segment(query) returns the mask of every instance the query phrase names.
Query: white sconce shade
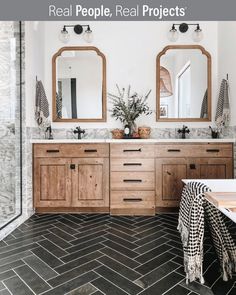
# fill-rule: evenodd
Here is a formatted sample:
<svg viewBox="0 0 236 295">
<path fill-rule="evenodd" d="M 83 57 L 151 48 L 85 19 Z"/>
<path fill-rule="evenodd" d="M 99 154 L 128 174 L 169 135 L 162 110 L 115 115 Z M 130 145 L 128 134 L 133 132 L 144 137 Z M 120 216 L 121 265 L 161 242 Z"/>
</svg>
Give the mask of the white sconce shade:
<svg viewBox="0 0 236 295">
<path fill-rule="evenodd" d="M 70 38 L 70 34 L 68 32 L 64 27 L 63 30 L 62 29 L 59 35 L 59 40 L 64 43 L 68 43 Z"/>
</svg>

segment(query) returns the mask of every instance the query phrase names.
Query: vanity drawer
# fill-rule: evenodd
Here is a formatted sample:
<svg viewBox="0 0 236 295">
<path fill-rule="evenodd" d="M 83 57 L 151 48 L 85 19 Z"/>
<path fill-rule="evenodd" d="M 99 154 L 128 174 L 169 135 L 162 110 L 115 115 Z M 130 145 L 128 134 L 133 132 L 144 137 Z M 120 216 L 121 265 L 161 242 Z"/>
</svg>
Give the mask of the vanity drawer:
<svg viewBox="0 0 236 295">
<path fill-rule="evenodd" d="M 111 172 L 111 190 L 154 190 L 155 188 L 155 176 L 154 172 Z"/>
<path fill-rule="evenodd" d="M 93 157 L 109 157 L 109 144 L 95 144 L 91 143 L 87 144 L 71 144 L 67 143 L 69 144 L 34 144 L 34 157 L 84 157 L 88 158 Z"/>
<path fill-rule="evenodd" d="M 128 158 L 153 158 L 155 153 L 155 149 L 153 144 L 138 144 L 128 143 L 126 144 L 111 144 L 110 147 L 110 151 L 111 157 Z"/>
<path fill-rule="evenodd" d="M 154 215 L 155 213 L 155 192 L 153 191 L 131 191 L 127 192 L 117 191 L 113 191 L 112 193 L 111 191 L 110 208 L 110 213 L 115 215 L 116 214 L 133 215 Z"/>
<path fill-rule="evenodd" d="M 191 144 L 186 143 L 182 144 L 172 144 L 166 145 L 157 144 L 156 147 L 155 151 L 156 153 L 156 157 L 232 157 L 233 150 L 232 149 L 232 144 L 220 144 L 222 143 L 216 144 Z"/>
<path fill-rule="evenodd" d="M 120 158 L 122 159 L 116 158 L 112 158 L 110 164 L 111 171 L 153 171 L 155 170 L 155 166 L 154 159 L 148 158 L 140 158 L 142 159 L 134 158 L 128 158 L 130 159 L 124 158 Z"/>
</svg>

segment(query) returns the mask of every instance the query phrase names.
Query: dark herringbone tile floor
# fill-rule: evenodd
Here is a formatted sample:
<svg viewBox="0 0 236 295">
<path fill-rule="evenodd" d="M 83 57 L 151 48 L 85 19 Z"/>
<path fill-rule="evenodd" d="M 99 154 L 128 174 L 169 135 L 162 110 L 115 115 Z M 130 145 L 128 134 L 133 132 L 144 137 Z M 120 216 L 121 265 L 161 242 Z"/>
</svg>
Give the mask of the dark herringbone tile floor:
<svg viewBox="0 0 236 295">
<path fill-rule="evenodd" d="M 65 294 L 98 295 L 102 294 L 115 295 L 131 294 L 154 295 L 166 294 L 167 295 L 207 294 L 231 295 L 236 294 L 235 277 L 229 282 L 223 282 L 220 276 L 218 264 L 209 237 L 205 238 L 205 252 L 204 265 L 206 284 L 201 286 L 197 281 L 186 286 L 182 263 L 182 248 L 179 235 L 176 229 L 177 223 L 177 215 L 166 214 L 153 217 L 111 217 L 107 215 L 73 215 L 69 214 L 53 215 L 44 215 L 33 216 L 0 243 L 0 295 L 29 295 L 33 294 L 58 295 Z"/>
</svg>

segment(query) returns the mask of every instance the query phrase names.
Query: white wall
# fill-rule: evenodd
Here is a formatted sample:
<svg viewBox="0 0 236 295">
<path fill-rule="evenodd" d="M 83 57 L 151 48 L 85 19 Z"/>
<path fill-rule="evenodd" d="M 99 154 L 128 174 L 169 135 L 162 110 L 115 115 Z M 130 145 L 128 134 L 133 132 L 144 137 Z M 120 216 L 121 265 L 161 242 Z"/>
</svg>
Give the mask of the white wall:
<svg viewBox="0 0 236 295">
<path fill-rule="evenodd" d="M 236 124 L 236 118 L 235 114 L 236 108 L 236 22 L 219 22 L 218 27 L 218 63 L 219 69 L 218 76 L 219 86 L 222 79 L 225 78 L 228 72 L 229 76 L 230 96 L 231 114 L 231 120 L 230 125 L 235 126 Z"/>
<path fill-rule="evenodd" d="M 130 84 L 134 91 L 145 94 L 149 89 L 153 89 L 149 99 L 150 108 L 156 109 L 156 56 L 165 46 L 170 44 L 167 38 L 167 33 L 173 23 L 167 22 L 91 22 L 90 24 L 94 34 L 94 40 L 91 46 L 96 46 L 105 54 L 107 62 L 107 92 L 116 92 L 115 84 L 117 83 L 122 87 L 126 87 Z M 26 41 L 27 45 L 26 52 L 26 73 L 27 101 L 26 105 L 27 111 L 27 115 L 26 120 L 27 126 L 35 126 L 34 117 L 34 92 L 35 74 L 37 73 L 39 77 L 44 83 L 49 102 L 51 105 L 51 59 L 54 53 L 60 48 L 65 45 L 58 40 L 58 35 L 65 22 L 39 22 L 38 31 L 33 31 L 33 22 L 26 22 Z M 218 30 L 217 22 L 201 22 L 200 24 L 204 32 L 204 40 L 199 44 L 203 46 L 212 54 L 213 106 L 213 112 L 215 109 L 215 104 L 217 84 L 217 28 Z M 158 123 L 155 119 L 155 114 L 149 117 L 143 117 L 137 122 L 139 125 L 144 124 L 153 127 L 179 127 L 182 123 Z M 111 118 L 108 111 L 108 119 L 106 123 L 79 123 L 82 128 L 110 128 L 122 126 L 118 122 Z M 66 45 L 71 46 L 86 46 L 88 45 L 80 36 L 76 35 L 71 30 L 71 41 Z M 178 44 L 193 44 L 191 37 L 192 27 L 189 32 L 180 36 Z M 76 124 L 62 123 L 54 123 L 51 125 L 55 128 L 73 127 Z M 207 127 L 210 123 L 189 123 L 188 126 Z M 75 24 L 79 22 L 69 22 Z"/>
</svg>

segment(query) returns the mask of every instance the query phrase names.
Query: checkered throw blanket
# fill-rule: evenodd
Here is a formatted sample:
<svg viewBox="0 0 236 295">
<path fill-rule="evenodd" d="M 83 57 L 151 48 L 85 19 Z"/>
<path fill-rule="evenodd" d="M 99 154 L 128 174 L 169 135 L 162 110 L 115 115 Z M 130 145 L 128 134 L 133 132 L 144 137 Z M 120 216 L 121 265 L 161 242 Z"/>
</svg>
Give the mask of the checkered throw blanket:
<svg viewBox="0 0 236 295">
<path fill-rule="evenodd" d="M 181 198 L 180 207 L 178 229 L 181 235 L 181 239 L 183 244 L 184 256 L 184 264 L 186 275 L 186 283 L 199 279 L 201 283 L 204 283 L 203 272 L 203 250 L 204 228 L 205 216 L 209 227 L 213 242 L 221 268 L 223 279 L 225 281 L 232 277 L 232 273 L 236 271 L 236 246 L 224 222 L 222 213 L 205 199 L 204 193 L 211 190 L 207 186 L 199 182 L 190 182 L 184 187 Z"/>
</svg>

